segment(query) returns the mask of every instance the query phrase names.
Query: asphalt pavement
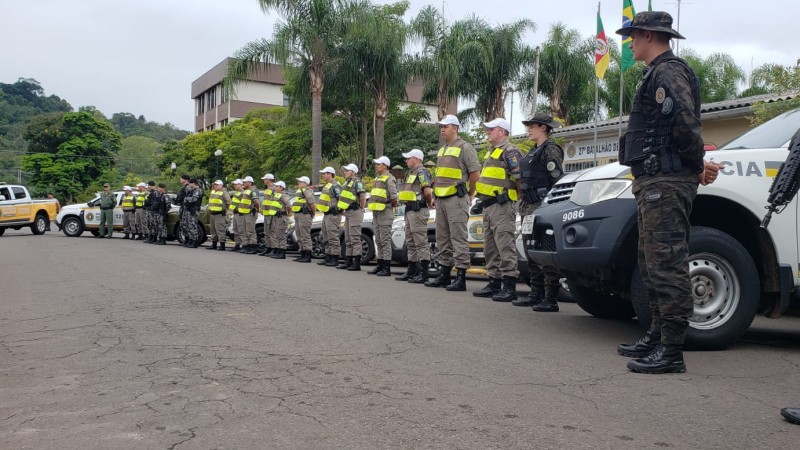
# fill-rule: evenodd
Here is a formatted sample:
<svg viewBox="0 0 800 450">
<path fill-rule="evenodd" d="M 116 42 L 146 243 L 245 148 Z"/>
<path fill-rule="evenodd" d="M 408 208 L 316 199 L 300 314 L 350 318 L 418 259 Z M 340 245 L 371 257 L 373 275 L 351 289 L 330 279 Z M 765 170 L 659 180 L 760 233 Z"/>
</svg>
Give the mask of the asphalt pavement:
<svg viewBox="0 0 800 450">
<path fill-rule="evenodd" d="M 7 231 L 0 239 L 0 448 L 71 449 L 444 448 L 793 448 L 800 436 L 800 426 L 788 424 L 778 414 L 782 406 L 800 406 L 800 319 L 759 320 L 742 341 L 725 352 L 687 352 L 687 374 L 645 375 L 629 373 L 614 346 L 638 338 L 641 332 L 636 322 L 593 319 L 574 304 L 562 304 L 561 313 L 541 313 L 456 293 L 311 264 L 168 245 L 158 246 L 120 239 L 68 238 L 54 231 L 38 237 L 24 231 Z M 470 280 L 468 290 L 481 288 L 481 280 Z"/>
</svg>

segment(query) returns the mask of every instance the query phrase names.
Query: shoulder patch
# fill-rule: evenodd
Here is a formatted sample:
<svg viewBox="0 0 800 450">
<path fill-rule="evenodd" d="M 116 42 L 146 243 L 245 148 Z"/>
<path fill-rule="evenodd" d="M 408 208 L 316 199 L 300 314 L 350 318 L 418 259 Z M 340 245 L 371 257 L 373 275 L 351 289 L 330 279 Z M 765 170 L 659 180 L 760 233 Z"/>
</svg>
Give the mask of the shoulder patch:
<svg viewBox="0 0 800 450">
<path fill-rule="evenodd" d="M 661 104 L 665 101 L 666 95 L 665 89 L 662 87 L 660 87 L 656 90 L 655 95 L 655 99 L 658 104 Z"/>
<path fill-rule="evenodd" d="M 662 107 L 662 112 L 664 115 L 668 115 L 672 112 L 674 104 L 674 103 L 671 97 L 666 97 L 663 102 Z"/>
<path fill-rule="evenodd" d="M 546 168 L 549 171 L 553 171 L 555 168 L 556 170 L 556 165 L 554 161 L 551 161 L 547 163 Z"/>
</svg>

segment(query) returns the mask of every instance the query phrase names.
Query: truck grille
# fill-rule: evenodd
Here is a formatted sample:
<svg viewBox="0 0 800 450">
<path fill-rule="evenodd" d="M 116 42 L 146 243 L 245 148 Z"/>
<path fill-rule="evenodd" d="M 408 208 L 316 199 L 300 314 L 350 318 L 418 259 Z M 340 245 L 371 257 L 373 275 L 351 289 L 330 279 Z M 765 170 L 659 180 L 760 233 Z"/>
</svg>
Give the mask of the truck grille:
<svg viewBox="0 0 800 450">
<path fill-rule="evenodd" d="M 565 184 L 560 184 L 553 187 L 545 199 L 545 204 L 552 204 L 561 202 L 569 200 L 576 184 L 577 183 L 563 183 Z"/>
<path fill-rule="evenodd" d="M 549 228 L 545 229 L 537 229 L 535 232 L 535 240 L 534 249 L 538 251 L 551 252 L 556 252 L 556 247 L 555 238 L 552 233 L 552 229 Z M 550 233 L 546 232 L 550 230 Z"/>
</svg>

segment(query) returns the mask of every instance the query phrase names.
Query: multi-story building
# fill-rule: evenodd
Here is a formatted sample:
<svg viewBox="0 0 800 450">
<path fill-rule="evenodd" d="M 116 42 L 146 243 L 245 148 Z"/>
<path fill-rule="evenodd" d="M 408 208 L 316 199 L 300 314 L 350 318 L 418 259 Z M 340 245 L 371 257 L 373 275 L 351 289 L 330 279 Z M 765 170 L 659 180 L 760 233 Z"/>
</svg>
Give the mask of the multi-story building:
<svg viewBox="0 0 800 450">
<path fill-rule="evenodd" d="M 242 117 L 251 110 L 273 106 L 287 106 L 290 98 L 281 91 L 285 83 L 280 66 L 272 64 L 264 64 L 237 87 L 234 98 L 227 98 L 222 85 L 231 58 L 227 58 L 192 82 L 191 94 L 195 104 L 195 132 L 209 131 L 220 128 Z M 432 122 L 437 119 L 437 107 L 422 101 L 423 84 L 417 82 L 410 82 L 406 89 L 407 99 L 402 105 L 416 104 L 426 109 Z M 447 114 L 455 114 L 458 107 L 454 100 L 448 107 Z"/>
</svg>

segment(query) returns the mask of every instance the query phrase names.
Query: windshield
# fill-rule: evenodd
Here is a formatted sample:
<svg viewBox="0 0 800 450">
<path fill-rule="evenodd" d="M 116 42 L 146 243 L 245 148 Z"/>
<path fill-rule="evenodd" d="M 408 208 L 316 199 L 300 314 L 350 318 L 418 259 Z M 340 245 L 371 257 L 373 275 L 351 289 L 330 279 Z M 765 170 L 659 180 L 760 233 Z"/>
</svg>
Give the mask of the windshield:
<svg viewBox="0 0 800 450">
<path fill-rule="evenodd" d="M 779 148 L 785 145 L 800 128 L 800 108 L 784 113 L 757 127 L 749 131 L 720 148 L 720 150 L 751 149 L 768 148 Z"/>
</svg>

